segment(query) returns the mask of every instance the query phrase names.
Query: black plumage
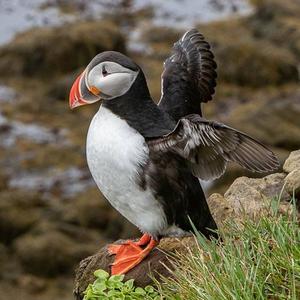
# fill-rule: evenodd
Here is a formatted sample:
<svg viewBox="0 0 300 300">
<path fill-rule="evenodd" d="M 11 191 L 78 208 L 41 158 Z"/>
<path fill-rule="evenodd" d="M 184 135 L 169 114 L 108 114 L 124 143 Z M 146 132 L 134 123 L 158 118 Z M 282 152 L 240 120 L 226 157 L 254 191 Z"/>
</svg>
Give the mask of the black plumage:
<svg viewBox="0 0 300 300">
<path fill-rule="evenodd" d="M 162 74 L 162 92 L 161 99 L 159 103 L 159 107 L 168 113 L 177 121 L 182 117 L 191 114 L 197 114 L 202 115 L 201 110 L 200 103 L 210 101 L 215 90 L 217 74 L 216 71 L 217 66 L 214 60 L 214 55 L 210 50 L 210 46 L 204 39 L 203 35 L 194 28 L 186 33 L 179 41 L 174 44 L 172 55 L 164 62 L 164 70 Z"/>
</svg>

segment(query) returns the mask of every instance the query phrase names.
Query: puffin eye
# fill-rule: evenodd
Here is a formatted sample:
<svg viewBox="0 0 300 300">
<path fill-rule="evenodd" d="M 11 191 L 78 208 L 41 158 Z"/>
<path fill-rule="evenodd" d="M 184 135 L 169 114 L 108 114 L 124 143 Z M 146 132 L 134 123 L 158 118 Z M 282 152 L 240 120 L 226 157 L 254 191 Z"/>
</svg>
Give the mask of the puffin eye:
<svg viewBox="0 0 300 300">
<path fill-rule="evenodd" d="M 102 74 L 104 77 L 108 75 L 109 74 L 104 65 L 102 68 Z"/>
</svg>

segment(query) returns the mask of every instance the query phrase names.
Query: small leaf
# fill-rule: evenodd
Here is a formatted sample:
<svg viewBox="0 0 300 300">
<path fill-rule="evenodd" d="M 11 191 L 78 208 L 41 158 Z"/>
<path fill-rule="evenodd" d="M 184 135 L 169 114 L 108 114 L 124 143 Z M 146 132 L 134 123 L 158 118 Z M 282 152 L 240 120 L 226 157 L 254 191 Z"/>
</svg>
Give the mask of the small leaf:
<svg viewBox="0 0 300 300">
<path fill-rule="evenodd" d="M 101 269 L 98 269 L 100 270 L 96 270 L 94 273 L 94 276 L 101 279 L 105 279 L 109 278 L 109 274 L 105 271 Z"/>
<path fill-rule="evenodd" d="M 123 282 L 115 281 L 109 281 L 108 279 L 107 283 L 107 287 L 110 289 L 121 289 L 124 284 Z"/>
<path fill-rule="evenodd" d="M 135 293 L 141 295 L 146 295 L 146 294 L 145 290 L 140 287 L 138 287 L 135 289 Z"/>
<path fill-rule="evenodd" d="M 123 300 L 125 299 L 125 295 L 123 295 L 120 291 L 112 290 L 108 292 L 107 295 L 110 298 L 108 299 L 119 300 Z"/>
<path fill-rule="evenodd" d="M 132 289 L 134 286 L 134 279 L 131 279 L 127 281 L 126 280 L 125 284 L 128 288 Z"/>
<path fill-rule="evenodd" d="M 123 280 L 125 276 L 126 275 L 112 275 L 109 279 L 109 281 L 119 282 L 123 281 Z"/>
<path fill-rule="evenodd" d="M 154 292 L 154 288 L 151 286 L 149 285 L 145 287 L 145 291 L 149 293 L 153 293 Z"/>
<path fill-rule="evenodd" d="M 95 281 L 93 285 L 93 289 L 95 292 L 100 291 L 104 291 L 107 287 L 105 283 L 106 282 L 99 282 Z"/>
</svg>

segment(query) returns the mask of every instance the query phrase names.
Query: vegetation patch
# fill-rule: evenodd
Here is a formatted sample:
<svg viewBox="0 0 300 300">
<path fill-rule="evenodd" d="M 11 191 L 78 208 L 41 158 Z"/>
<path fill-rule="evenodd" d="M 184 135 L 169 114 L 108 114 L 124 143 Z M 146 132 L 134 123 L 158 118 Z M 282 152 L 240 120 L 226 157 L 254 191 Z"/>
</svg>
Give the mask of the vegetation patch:
<svg viewBox="0 0 300 300">
<path fill-rule="evenodd" d="M 205 299 L 209 300 L 246 299 L 300 299 L 300 228 L 296 216 L 296 207 L 291 215 L 279 215 L 275 212 L 270 216 L 262 217 L 258 223 L 246 219 L 241 226 L 232 222 L 227 224 L 222 231 L 223 240 L 221 245 L 216 241 L 209 242 L 197 233 L 198 249 L 187 249 L 187 253 L 177 255 L 173 261 L 175 271 L 171 271 L 174 277 L 164 279 L 163 283 L 158 283 L 159 292 L 166 299 L 174 300 L 183 299 Z"/>
<path fill-rule="evenodd" d="M 110 276 L 106 271 L 102 270 L 98 270 L 93 273 L 97 279 L 93 283 L 88 286 L 85 292 L 84 300 L 113 300 L 119 299 L 126 300 L 153 299 L 157 300 L 161 298 L 152 286 L 146 286 L 144 289 L 140 287 L 135 287 L 133 278 L 123 283 L 124 275 L 116 275 Z"/>
</svg>

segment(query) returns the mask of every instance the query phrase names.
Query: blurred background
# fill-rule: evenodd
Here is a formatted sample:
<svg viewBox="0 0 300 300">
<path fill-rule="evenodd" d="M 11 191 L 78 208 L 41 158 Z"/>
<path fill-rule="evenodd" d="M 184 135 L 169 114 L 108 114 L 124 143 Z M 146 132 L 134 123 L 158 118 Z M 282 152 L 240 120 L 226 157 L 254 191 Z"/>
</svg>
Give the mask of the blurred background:
<svg viewBox="0 0 300 300">
<path fill-rule="evenodd" d="M 233 126 L 255 137 L 270 146 L 283 161 L 290 151 L 300 148 L 300 93 L 299 82 L 300 60 L 300 2 L 293 0 L 172 0 L 167 1 L 151 0 L 90 0 L 0 0 L 0 299 L 30 300 L 72 299 L 74 269 L 81 259 L 93 253 L 107 242 L 122 237 L 136 236 L 138 232 L 110 207 L 95 186 L 87 169 L 85 157 L 85 141 L 88 125 L 99 104 L 70 111 L 68 105 L 68 95 L 70 87 L 75 77 L 97 53 L 107 50 L 121 51 L 131 57 L 144 69 L 153 98 L 157 101 L 160 96 L 160 76 L 164 59 L 169 55 L 171 47 L 184 31 L 192 27 L 197 27 L 211 44 L 218 64 L 218 86 L 214 100 L 204 107 L 205 116 Z M 206 194 L 225 191 L 229 184 L 239 175 L 255 176 L 231 164 L 226 174 L 218 181 L 206 184 Z"/>
</svg>

